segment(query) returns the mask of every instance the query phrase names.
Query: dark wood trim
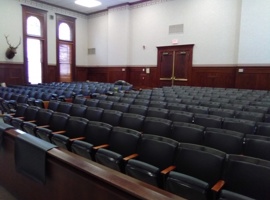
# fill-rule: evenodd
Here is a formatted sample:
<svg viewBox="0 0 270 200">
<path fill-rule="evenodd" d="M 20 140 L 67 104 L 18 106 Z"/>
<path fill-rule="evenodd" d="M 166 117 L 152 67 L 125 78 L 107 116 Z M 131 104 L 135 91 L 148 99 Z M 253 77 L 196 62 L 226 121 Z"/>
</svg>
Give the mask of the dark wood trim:
<svg viewBox="0 0 270 200">
<path fill-rule="evenodd" d="M 22 63 L 0 63 L 0 82 L 4 82 L 8 85 L 23 85 L 26 83 L 24 73 L 25 75 L 25 71 L 24 64 Z"/>
</svg>

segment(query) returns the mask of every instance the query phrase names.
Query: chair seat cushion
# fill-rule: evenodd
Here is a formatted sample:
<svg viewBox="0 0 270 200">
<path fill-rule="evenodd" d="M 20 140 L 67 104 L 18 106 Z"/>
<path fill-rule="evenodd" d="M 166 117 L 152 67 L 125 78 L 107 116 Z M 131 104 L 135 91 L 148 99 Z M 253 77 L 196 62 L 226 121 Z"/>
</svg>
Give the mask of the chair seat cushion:
<svg viewBox="0 0 270 200">
<path fill-rule="evenodd" d="M 52 130 L 45 128 L 37 128 L 36 133 L 37 137 L 38 137 L 48 142 L 52 142 L 51 141 Z"/>
<path fill-rule="evenodd" d="M 256 200 L 252 198 L 250 198 L 248 197 L 237 193 L 226 190 L 221 190 L 221 191 L 220 195 L 219 200 Z"/>
<path fill-rule="evenodd" d="M 61 147 L 67 149 L 68 149 L 69 139 L 70 138 L 64 135 L 58 134 L 52 134 L 51 141 L 51 142 L 59 147 Z"/>
<path fill-rule="evenodd" d="M 165 189 L 173 193 L 181 196 L 188 199 L 207 199 L 208 195 L 209 188 L 209 184 L 208 183 L 196 178 L 178 172 L 172 171 L 171 171 L 168 176 L 165 183 Z"/>
<path fill-rule="evenodd" d="M 75 140 L 71 145 L 71 151 L 83 157 L 87 158 L 91 160 L 93 160 L 92 155 L 91 157 L 92 148 L 93 150 L 93 145 L 87 142 L 79 140 Z"/>
<path fill-rule="evenodd" d="M 110 150 L 101 148 L 96 152 L 95 157 L 96 162 L 97 162 L 106 166 L 110 168 L 114 169 L 118 171 L 122 171 L 123 169 L 123 156 L 115 152 L 111 151 Z"/>
<path fill-rule="evenodd" d="M 130 160 L 129 160 L 125 168 L 125 172 L 129 175 L 140 180 L 156 186 L 159 186 L 160 184 L 160 169 L 154 166 L 144 162 L 138 160 L 132 159 Z"/>
<path fill-rule="evenodd" d="M 29 122 L 24 122 L 22 125 L 23 132 L 24 130 L 27 134 L 28 133 L 32 135 L 35 135 L 35 132 L 37 125 L 33 123 Z"/>
<path fill-rule="evenodd" d="M 24 121 L 22 119 L 18 118 L 13 118 L 11 121 L 11 125 L 18 129 L 22 129 L 22 125 Z"/>
</svg>

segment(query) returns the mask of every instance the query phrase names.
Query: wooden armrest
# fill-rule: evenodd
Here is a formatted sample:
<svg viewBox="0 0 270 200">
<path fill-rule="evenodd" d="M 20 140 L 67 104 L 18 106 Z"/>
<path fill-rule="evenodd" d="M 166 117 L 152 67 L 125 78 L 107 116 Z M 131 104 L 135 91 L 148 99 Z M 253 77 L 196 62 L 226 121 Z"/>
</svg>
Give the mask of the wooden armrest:
<svg viewBox="0 0 270 200">
<path fill-rule="evenodd" d="M 37 126 L 37 128 L 48 128 L 50 126 L 48 125 L 44 125 L 40 126 Z"/>
<path fill-rule="evenodd" d="M 78 140 L 84 140 L 86 138 L 84 137 L 79 137 L 77 138 L 68 139 L 71 141 Z"/>
<path fill-rule="evenodd" d="M 225 183 L 225 181 L 221 180 L 219 180 L 211 189 L 212 191 L 219 192 L 224 185 Z"/>
<path fill-rule="evenodd" d="M 175 169 L 177 167 L 175 166 L 170 166 L 160 172 L 163 174 L 166 174 Z"/>
<path fill-rule="evenodd" d="M 25 122 L 35 123 L 37 121 L 35 120 L 29 120 L 31 121 L 27 121 Z"/>
<path fill-rule="evenodd" d="M 67 131 L 55 131 L 57 132 L 53 132 L 53 134 L 63 134 Z"/>
<path fill-rule="evenodd" d="M 46 110 L 48 108 L 49 102 L 50 101 L 43 101 L 44 107 Z"/>
<path fill-rule="evenodd" d="M 123 160 L 127 161 L 136 157 L 138 157 L 138 154 L 132 154 L 128 156 L 123 158 Z"/>
<path fill-rule="evenodd" d="M 65 98 L 66 102 L 71 102 L 72 104 L 73 99 L 71 98 L 66 98 L 66 100 Z"/>
<path fill-rule="evenodd" d="M 105 148 L 109 146 L 109 144 L 108 144 L 105 144 L 101 145 L 93 147 L 93 149 L 98 150 L 96 149 Z"/>
</svg>

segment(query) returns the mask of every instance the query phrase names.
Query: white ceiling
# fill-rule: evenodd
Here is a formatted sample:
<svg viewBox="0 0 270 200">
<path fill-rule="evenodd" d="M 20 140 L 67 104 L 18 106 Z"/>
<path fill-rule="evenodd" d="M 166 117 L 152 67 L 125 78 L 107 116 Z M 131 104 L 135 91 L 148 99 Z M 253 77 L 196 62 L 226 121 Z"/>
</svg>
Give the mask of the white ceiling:
<svg viewBox="0 0 270 200">
<path fill-rule="evenodd" d="M 59 7 L 64 8 L 82 13 L 87 14 L 88 14 L 99 11 L 108 9 L 108 7 L 116 6 L 122 4 L 129 3 L 133 3 L 141 1 L 146 1 L 144 0 L 98 0 L 103 4 L 99 6 L 92 8 L 88 8 L 81 6 L 78 5 L 74 3 L 76 1 L 74 0 L 36 0 L 36 1 L 45 3 Z"/>
</svg>

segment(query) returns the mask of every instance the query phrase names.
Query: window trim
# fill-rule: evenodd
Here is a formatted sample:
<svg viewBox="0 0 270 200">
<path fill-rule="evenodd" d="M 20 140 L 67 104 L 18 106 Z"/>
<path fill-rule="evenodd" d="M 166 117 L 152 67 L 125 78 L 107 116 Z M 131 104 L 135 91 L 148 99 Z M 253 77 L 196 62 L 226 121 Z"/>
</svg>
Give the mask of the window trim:
<svg viewBox="0 0 270 200">
<path fill-rule="evenodd" d="M 60 69 L 59 62 L 60 64 L 59 57 L 59 45 L 61 42 L 71 44 L 72 46 L 72 53 L 71 57 L 72 61 L 71 64 L 71 80 L 74 81 L 75 76 L 76 58 L 76 34 L 75 36 L 76 30 L 76 18 L 75 18 L 68 16 L 63 15 L 56 13 L 56 52 L 57 68 L 57 72 L 60 82 Z M 71 34 L 71 41 L 64 40 L 60 40 L 59 37 L 59 26 L 61 23 L 65 23 L 69 25 Z"/>
<path fill-rule="evenodd" d="M 47 11 L 31 7 L 24 5 L 20 5 L 22 6 L 22 10 L 23 38 L 24 63 L 25 79 L 26 84 L 28 84 L 28 76 L 27 55 L 27 38 L 31 38 L 38 39 L 42 41 L 42 68 L 41 70 L 42 76 L 41 78 L 42 82 L 47 82 L 45 77 L 48 77 L 48 65 L 47 36 Z M 40 20 L 42 32 L 41 36 L 39 36 L 27 35 L 27 18 L 30 16 L 34 16 L 38 18 Z"/>
</svg>

